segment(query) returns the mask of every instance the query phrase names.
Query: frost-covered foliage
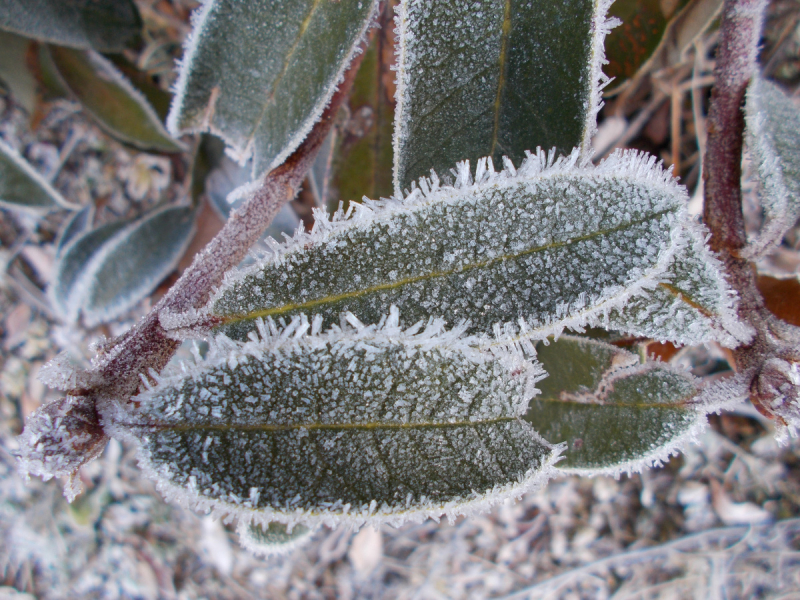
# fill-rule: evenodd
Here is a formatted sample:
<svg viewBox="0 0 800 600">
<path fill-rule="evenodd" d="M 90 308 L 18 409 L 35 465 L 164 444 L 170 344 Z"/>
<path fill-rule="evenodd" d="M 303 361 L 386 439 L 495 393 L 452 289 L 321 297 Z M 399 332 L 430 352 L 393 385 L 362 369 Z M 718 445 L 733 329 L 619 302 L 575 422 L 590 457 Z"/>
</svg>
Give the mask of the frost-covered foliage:
<svg viewBox="0 0 800 600">
<path fill-rule="evenodd" d="M 788 96 L 774 84 L 759 77 L 754 77 L 748 89 L 747 102 L 747 125 L 749 146 L 756 163 L 756 170 L 760 186 L 760 194 L 766 223 L 758 238 L 748 250 L 751 257 L 758 257 L 771 249 L 774 244 L 780 242 L 786 232 L 794 226 L 800 214 L 800 104 Z"/>
<path fill-rule="evenodd" d="M 313 535 L 314 530 L 298 523 L 290 530 L 285 524 L 272 522 L 267 525 L 251 524 L 241 521 L 237 529 L 241 545 L 255 555 L 264 556 L 285 555 L 309 542 Z"/>
<path fill-rule="evenodd" d="M 377 0 L 334 2 L 315 0 L 208 0 L 195 15 L 193 32 L 186 42 L 185 54 L 168 123 L 172 134 L 209 131 L 222 137 L 229 146 L 231 155 L 241 162 L 253 157 L 253 174 L 256 179 L 278 165 L 301 143 L 330 100 L 345 69 L 352 59 L 375 13 Z"/>
<path fill-rule="evenodd" d="M 539 146 L 566 154 L 579 145 L 584 155 L 590 152 L 590 140 L 596 127 L 596 113 L 600 106 L 600 91 L 607 81 L 600 68 L 603 60 L 603 39 L 616 20 L 605 19 L 610 0 L 569 0 L 557 2 L 473 0 L 403 0 L 397 9 L 398 63 L 397 107 L 394 146 L 395 194 L 433 169 L 443 173 L 458 161 L 469 160 L 473 163 L 486 155 L 499 163 L 505 155 L 517 164 L 523 160 L 526 150 Z"/>
<path fill-rule="evenodd" d="M 731 296 L 703 242 L 704 230 L 690 221 L 685 212 L 685 191 L 651 158 L 631 152 L 615 154 L 596 168 L 581 160 L 578 149 L 566 158 L 530 154 L 517 171 L 508 159 L 504 171 L 495 173 L 490 159 L 480 159 L 473 179 L 468 163 L 459 163 L 454 184 L 443 186 L 435 173 L 405 198 L 351 205 L 348 215 L 339 211 L 330 222 L 319 214 L 311 234 L 300 233 L 284 246 L 277 246 L 254 266 L 231 272 L 210 305 L 212 318 L 219 318 L 226 333 L 244 340 L 256 317 L 321 314 L 331 324 L 342 311 L 351 311 L 367 322 L 376 322 L 389 304 L 399 305 L 409 324 L 432 315 L 447 315 L 452 319 L 469 319 L 473 331 L 489 334 L 497 324 L 513 324 L 512 334 L 538 339 L 589 325 L 606 325 L 633 334 L 696 344 L 716 338 L 731 347 L 748 335 L 732 314 Z"/>
<path fill-rule="evenodd" d="M 341 325 L 321 334 L 322 318 L 297 317 L 282 330 L 272 321 L 257 321 L 258 333 L 242 344 L 218 336 L 206 358 L 134 398 L 130 409 L 111 407 L 104 420 L 113 433 L 140 442 L 142 467 L 155 478 L 165 494 L 201 507 L 263 523 L 275 520 L 288 524 L 394 522 L 466 513 L 532 489 L 548 479 L 559 452 L 521 419 L 542 370 L 516 349 L 479 350 L 477 339 L 462 337 L 463 327 L 445 332 L 441 319 L 402 330 L 396 308 L 377 325 L 365 326 L 349 313 Z"/>
<path fill-rule="evenodd" d="M 658 362 L 643 364 L 638 356 L 615 346 L 592 339 L 562 336 L 558 341 L 546 346 L 540 343 L 536 354 L 549 376 L 539 384 L 542 394 L 532 399 L 525 418 L 548 440 L 567 443 L 568 447 L 558 468 L 567 472 L 591 475 L 639 471 L 666 460 L 689 439 L 693 439 L 706 422 L 705 413 L 709 408 L 703 404 L 696 406 L 693 402 L 699 391 L 698 381 L 686 372 Z"/>
</svg>

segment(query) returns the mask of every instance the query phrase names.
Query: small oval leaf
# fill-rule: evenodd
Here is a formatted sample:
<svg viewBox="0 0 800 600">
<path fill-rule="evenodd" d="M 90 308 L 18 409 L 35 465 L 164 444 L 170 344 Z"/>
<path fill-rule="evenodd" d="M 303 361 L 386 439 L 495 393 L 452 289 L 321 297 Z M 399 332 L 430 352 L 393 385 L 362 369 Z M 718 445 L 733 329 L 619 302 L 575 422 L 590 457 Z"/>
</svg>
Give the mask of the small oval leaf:
<svg viewBox="0 0 800 600">
<path fill-rule="evenodd" d="M 132 0 L 0 0 L 0 28 L 42 41 L 79 48 L 94 48 L 100 52 L 119 52 L 141 32 L 142 22 L 135 4 Z"/>
<path fill-rule="evenodd" d="M 499 175 L 484 161 L 480 161 L 473 184 L 468 164 L 460 163 L 456 187 L 440 186 L 438 180 L 426 181 L 407 198 L 351 205 L 351 219 L 338 212 L 331 223 L 318 213 L 314 233 L 301 233 L 284 246 L 277 246 L 254 266 L 231 272 L 209 305 L 212 314 L 222 319 L 223 332 L 245 340 L 256 317 L 322 314 L 328 323 L 337 323 L 340 312 L 351 311 L 367 322 L 376 322 L 392 303 L 400 307 L 412 322 L 439 315 L 470 320 L 474 332 L 491 333 L 496 324 L 521 323 L 517 334 L 539 340 L 569 327 L 602 326 L 635 298 L 650 306 L 656 299 L 665 301 L 666 318 L 629 322 L 622 316 L 619 329 L 638 335 L 643 325 L 659 339 L 680 335 L 697 342 L 714 339 L 735 345 L 736 339 L 726 328 L 736 323 L 727 286 L 718 274 L 709 283 L 695 272 L 707 265 L 689 263 L 688 276 L 701 282 L 694 305 L 678 298 L 683 310 L 678 321 L 668 319 L 678 296 L 653 294 L 662 282 L 678 285 L 669 271 L 670 265 L 696 246 L 703 247 L 704 231 L 685 216 L 685 191 L 650 158 L 633 153 L 615 154 L 599 166 L 579 165 L 579 151 L 554 163 L 542 154 L 530 157 L 516 172 L 511 165 Z M 698 302 L 713 301 L 707 308 Z"/>
<path fill-rule="evenodd" d="M 673 454 L 705 425 L 705 412 L 695 408 L 690 401 L 699 393 L 696 380 L 689 374 L 662 363 L 640 364 L 636 355 L 608 344 L 586 338 L 564 336 L 547 346 L 541 343 L 537 347 L 537 356 L 549 375 L 538 384 L 542 393 L 532 400 L 525 418 L 546 439 L 554 443 L 566 442 L 565 459 L 558 464 L 558 468 L 568 472 L 589 475 L 639 471 L 665 460 Z"/>
<path fill-rule="evenodd" d="M 193 18 L 194 28 L 187 42 L 168 125 L 174 135 L 192 132 L 211 132 L 223 138 L 232 150 L 232 155 L 242 163 L 253 157 L 253 179 L 280 164 L 303 140 L 326 106 L 375 13 L 376 0 L 332 2 L 324 0 L 255 0 L 248 2 L 233 0 L 208 0 Z"/>
<path fill-rule="evenodd" d="M 195 218 L 198 211 L 193 207 L 170 207 L 155 212 L 133 223 L 110 239 L 97 251 L 87 269 L 91 276 L 81 307 L 85 324 L 91 326 L 110 321 L 123 314 L 148 295 L 175 267 L 187 248 L 194 232 Z"/>
<path fill-rule="evenodd" d="M 749 257 L 756 258 L 769 252 L 775 244 L 780 242 L 787 231 L 794 226 L 800 215 L 800 107 L 796 101 L 788 96 L 773 83 L 756 76 L 752 79 L 748 89 L 746 107 L 748 143 L 756 165 L 756 174 L 760 186 L 759 195 L 765 215 L 765 223 L 758 237 L 747 250 Z"/>
<path fill-rule="evenodd" d="M 326 524 L 388 521 L 395 524 L 445 514 L 452 516 L 485 507 L 535 487 L 547 479 L 558 452 L 520 419 L 541 370 L 515 350 L 498 349 L 491 354 L 477 349 L 473 340 L 443 330 L 443 321 L 432 321 L 418 334 L 401 330 L 396 309 L 377 326 L 364 326 L 350 314 L 342 326 L 320 335 L 322 319 L 296 318 L 282 331 L 272 321 L 259 323 L 259 333 L 243 344 L 218 337 L 203 362 L 181 375 L 167 376 L 155 388 L 134 398 L 137 408 L 105 416 L 115 435 L 139 440 L 141 463 L 167 496 L 196 507 L 237 515 L 247 523 Z"/>
<path fill-rule="evenodd" d="M 273 522 L 266 525 L 256 524 L 251 524 L 241 521 L 237 527 L 240 543 L 244 548 L 256 555 L 265 556 L 285 555 L 306 544 L 313 537 L 314 530 L 300 524 L 295 525 L 290 532 L 286 524 Z"/>
<path fill-rule="evenodd" d="M 184 149 L 178 142 L 172 139 L 164 128 L 159 118 L 144 96 L 106 59 L 95 51 L 49 46 L 49 53 L 63 85 L 79 100 L 90 115 L 115 138 L 143 149 L 167 152 L 179 152 Z"/>
<path fill-rule="evenodd" d="M 42 176 L 37 173 L 29 163 L 12 148 L 0 139 L 0 206 L 7 208 L 37 213 L 64 208 L 75 210 L 81 208 L 64 199 Z"/>
<path fill-rule="evenodd" d="M 497 164 L 506 155 L 516 164 L 524 159 L 526 150 L 538 146 L 565 154 L 580 145 L 584 154 L 590 154 L 590 139 L 596 127 L 596 114 L 600 107 L 601 89 L 607 79 L 602 73 L 604 37 L 613 23 L 606 19 L 608 0 L 563 0 L 556 2 L 526 2 L 519 0 L 402 0 L 398 9 L 397 24 L 398 84 L 394 152 L 394 193 L 407 188 L 415 179 L 427 175 L 430 168 L 444 174 L 458 161 L 490 156 Z"/>
</svg>

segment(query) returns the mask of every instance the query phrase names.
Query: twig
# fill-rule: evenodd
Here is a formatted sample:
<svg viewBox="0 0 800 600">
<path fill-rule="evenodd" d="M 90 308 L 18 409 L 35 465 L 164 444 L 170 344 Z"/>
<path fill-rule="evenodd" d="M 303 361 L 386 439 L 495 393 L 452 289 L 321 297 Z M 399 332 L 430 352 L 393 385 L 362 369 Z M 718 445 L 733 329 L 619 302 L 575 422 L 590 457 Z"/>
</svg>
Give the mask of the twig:
<svg viewBox="0 0 800 600">
<path fill-rule="evenodd" d="M 75 475 L 80 466 L 100 455 L 108 439 L 102 427 L 99 412 L 103 407 L 127 403 L 140 389 L 142 374 L 160 373 L 181 343 L 168 336 L 160 321 L 161 314 L 182 312 L 203 307 L 226 272 L 240 262 L 283 206 L 294 198 L 332 125 L 339 108 L 348 96 L 370 38 L 366 38 L 324 113 L 303 142 L 281 165 L 266 175 L 259 189 L 232 215 L 219 233 L 194 260 L 191 265 L 168 292 L 135 327 L 118 338 L 102 345 L 91 370 L 74 374 L 75 382 L 65 397 L 43 406 L 30 417 L 19 440 L 22 468 L 34 475 L 70 477 L 65 494 L 70 499 L 80 491 Z"/>
</svg>

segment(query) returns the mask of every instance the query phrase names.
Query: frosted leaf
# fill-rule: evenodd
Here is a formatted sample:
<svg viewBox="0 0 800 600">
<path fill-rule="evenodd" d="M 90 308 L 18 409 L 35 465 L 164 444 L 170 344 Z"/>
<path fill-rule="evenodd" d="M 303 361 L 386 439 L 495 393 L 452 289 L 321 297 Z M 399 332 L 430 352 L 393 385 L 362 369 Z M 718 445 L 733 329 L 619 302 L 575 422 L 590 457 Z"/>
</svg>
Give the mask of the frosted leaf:
<svg viewBox="0 0 800 600">
<path fill-rule="evenodd" d="M 463 328 L 445 331 L 441 320 L 413 327 L 418 333 L 401 330 L 395 308 L 379 325 L 365 326 L 350 313 L 341 326 L 320 334 L 321 318 L 296 317 L 285 329 L 259 320 L 259 333 L 243 344 L 218 336 L 202 363 L 161 379 L 156 386 L 133 399 L 134 410 L 112 407 L 104 422 L 110 433 L 140 442 L 140 462 L 166 496 L 199 508 L 238 515 L 244 522 L 293 524 L 390 522 L 397 524 L 412 519 L 462 514 L 522 493 L 547 479 L 559 449 L 543 441 L 521 418 L 542 371 L 515 349 L 478 350 L 475 339 L 461 337 Z"/>
<path fill-rule="evenodd" d="M 0 28 L 43 41 L 61 45 L 82 48 L 92 47 L 103 52 L 119 52 L 141 32 L 142 22 L 135 4 L 132 0 L 0 0 Z"/>
<path fill-rule="evenodd" d="M 31 165 L 12 148 L 0 139 L 0 207 L 38 213 L 65 208 L 74 209 L 79 208 L 64 199 L 44 178 L 35 171 Z"/>
<path fill-rule="evenodd" d="M 94 204 L 90 204 L 73 214 L 65 223 L 60 233 L 56 243 L 56 257 L 60 256 L 73 241 L 90 227 L 94 216 Z"/>
<path fill-rule="evenodd" d="M 604 63 L 603 39 L 616 20 L 605 19 L 610 0 L 564 0 L 556 2 L 485 0 L 402 0 L 397 10 L 397 105 L 394 145 L 394 182 L 396 193 L 433 169 L 443 173 L 456 161 L 469 160 L 474 164 L 481 156 L 490 156 L 497 164 L 507 155 L 516 165 L 524 159 L 526 149 L 539 146 L 565 154 L 580 145 L 584 156 L 590 153 L 590 140 L 596 128 L 596 114 L 601 105 L 601 91 L 607 80 L 600 69 Z"/>
<path fill-rule="evenodd" d="M 568 447 L 558 468 L 567 472 L 588 475 L 636 472 L 666 460 L 702 429 L 706 424 L 705 410 L 695 406 L 694 399 L 699 390 L 695 379 L 689 374 L 662 363 L 641 364 L 636 355 L 608 344 L 586 338 L 564 336 L 547 346 L 540 343 L 537 347 L 537 354 L 549 376 L 538 384 L 542 394 L 532 400 L 525 418 L 544 437 L 554 443 L 565 442 Z"/>
<path fill-rule="evenodd" d="M 745 332 L 727 330 L 736 325 L 732 294 L 714 270 L 717 266 L 704 246 L 704 230 L 685 215 L 686 192 L 651 158 L 632 152 L 616 153 L 597 167 L 580 163 L 577 149 L 571 156 L 553 161 L 542 154 L 532 155 L 517 169 L 494 173 L 490 161 L 480 160 L 474 179 L 467 164 L 459 164 L 455 186 L 443 186 L 435 175 L 406 197 L 352 206 L 349 216 L 337 213 L 330 222 L 319 212 L 312 234 L 300 233 L 284 245 L 276 246 L 254 266 L 231 272 L 208 306 L 213 316 L 222 318 L 221 331 L 244 340 L 258 316 L 289 317 L 298 314 L 321 314 L 328 324 L 336 323 L 342 311 L 351 311 L 365 322 L 375 323 L 391 304 L 399 306 L 409 324 L 435 316 L 470 320 L 472 331 L 489 335 L 497 324 L 512 324 L 510 334 L 539 340 L 567 329 L 607 325 L 612 317 L 616 328 L 629 333 L 698 343 L 715 339 L 732 346 Z M 658 319 L 629 318 L 623 307 L 633 300 L 660 314 Z M 693 297 L 656 293 L 664 282 L 676 289 L 689 287 Z"/>
<path fill-rule="evenodd" d="M 266 556 L 285 555 L 302 546 L 311 540 L 314 530 L 298 523 L 289 531 L 287 525 L 273 522 L 265 525 L 248 523 L 242 520 L 237 527 L 237 531 L 242 547 L 259 556 Z"/>
<path fill-rule="evenodd" d="M 780 243 L 785 233 L 794 226 L 800 215 L 800 105 L 772 83 L 755 75 L 748 88 L 746 108 L 748 144 L 756 165 L 757 178 L 760 185 L 759 195 L 765 216 L 765 224 L 757 240 L 751 242 L 751 246 L 746 249 L 748 258 L 757 258 L 769 252 L 774 244 Z"/>
<path fill-rule="evenodd" d="M 208 0 L 193 16 L 193 31 L 187 42 L 168 122 L 172 134 L 209 131 L 225 139 L 232 156 L 242 163 L 252 156 L 254 179 L 279 164 L 301 143 L 326 106 L 374 16 L 377 0 L 334 2 L 315 0 L 255 0 L 248 2 L 232 0 Z"/>
<path fill-rule="evenodd" d="M 61 84 L 80 101 L 86 111 L 106 130 L 117 139 L 143 149 L 167 152 L 181 152 L 184 148 L 168 134 L 155 111 L 141 92 L 135 89 L 111 62 L 93 50 L 78 50 L 69 48 L 50 46 L 48 50 Z"/>
<path fill-rule="evenodd" d="M 185 251 L 193 235 L 196 210 L 190 207 L 169 207 L 158 210 L 132 222 L 118 222 L 106 225 L 79 237 L 66 247 L 56 264 L 56 276 L 50 292 L 53 302 L 65 319 L 74 321 L 82 314 L 87 325 L 92 326 L 114 319 L 127 311 L 146 296 L 173 270 Z"/>
</svg>

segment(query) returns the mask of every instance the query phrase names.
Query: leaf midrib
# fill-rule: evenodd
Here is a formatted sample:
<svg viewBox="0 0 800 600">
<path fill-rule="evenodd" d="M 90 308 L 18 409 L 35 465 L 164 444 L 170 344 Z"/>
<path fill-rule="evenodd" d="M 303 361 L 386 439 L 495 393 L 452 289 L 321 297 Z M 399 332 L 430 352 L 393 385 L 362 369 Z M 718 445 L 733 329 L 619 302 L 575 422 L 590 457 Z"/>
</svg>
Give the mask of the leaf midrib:
<svg viewBox="0 0 800 600">
<path fill-rule="evenodd" d="M 493 109 L 494 113 L 494 119 L 492 135 L 488 156 L 493 157 L 496 149 L 499 132 L 499 126 L 502 98 L 506 80 L 506 65 L 511 25 L 511 0 L 505 0 L 499 61 L 499 74 L 495 101 Z"/>
<path fill-rule="evenodd" d="M 497 417 L 497 418 L 472 421 L 390 423 L 380 422 L 356 423 L 303 423 L 277 424 L 259 423 L 255 424 L 219 423 L 197 424 L 178 423 L 174 424 L 158 423 L 144 425 L 144 429 L 152 429 L 162 431 L 184 432 L 207 431 L 250 431 L 275 433 L 287 431 L 305 430 L 310 431 L 385 430 L 424 429 L 448 429 L 505 423 L 516 421 L 518 417 Z M 138 425 L 133 427 L 142 427 Z"/>
<path fill-rule="evenodd" d="M 296 310 L 310 309 L 321 305 L 334 303 L 343 300 L 361 297 L 378 291 L 394 289 L 415 283 L 445 277 L 478 269 L 490 267 L 498 263 L 510 260 L 515 260 L 524 256 L 557 248 L 561 248 L 598 237 L 611 234 L 658 218 L 675 210 L 670 208 L 649 215 L 645 218 L 631 221 L 618 226 L 594 232 L 559 242 L 554 242 L 515 253 L 507 254 L 486 260 L 448 270 L 437 271 L 388 283 L 380 284 L 362 289 L 299 303 L 284 304 L 276 307 L 240 314 L 220 315 L 223 321 L 218 325 L 225 325 L 252 319 L 277 315 Z"/>
</svg>

